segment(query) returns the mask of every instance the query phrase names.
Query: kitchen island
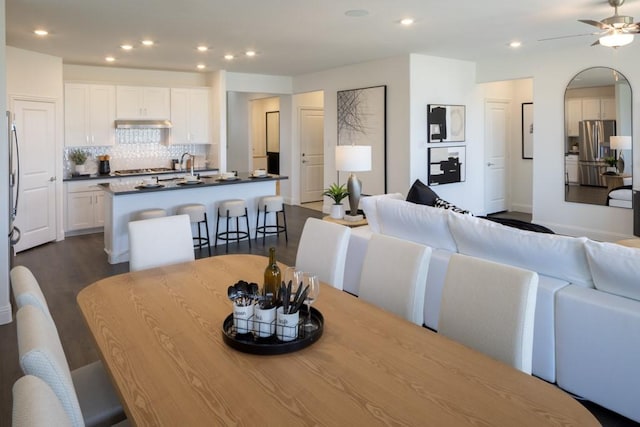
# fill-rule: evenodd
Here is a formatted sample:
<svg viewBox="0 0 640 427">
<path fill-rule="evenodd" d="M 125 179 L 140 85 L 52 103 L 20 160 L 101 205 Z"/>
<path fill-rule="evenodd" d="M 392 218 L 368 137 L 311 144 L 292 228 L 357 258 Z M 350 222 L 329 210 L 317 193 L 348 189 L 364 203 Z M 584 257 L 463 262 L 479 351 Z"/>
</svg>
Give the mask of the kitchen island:
<svg viewBox="0 0 640 427">
<path fill-rule="evenodd" d="M 143 186 L 141 182 L 109 183 L 100 184 L 100 188 L 105 192 L 104 205 L 105 212 L 104 235 L 105 251 L 111 264 L 129 261 L 128 223 L 138 212 L 147 209 L 162 208 L 167 210 L 168 215 L 173 215 L 179 206 L 192 203 L 200 203 L 206 206 L 210 233 L 214 236 L 218 202 L 230 199 L 244 199 L 247 203 L 251 236 L 255 231 L 256 209 L 257 199 L 263 196 L 276 194 L 276 184 L 279 180 L 288 179 L 286 176 L 270 175 L 256 179 L 245 173 L 233 179 L 220 179 L 216 176 L 202 177 L 195 183 L 187 183 L 183 180 L 160 181 L 158 186 Z"/>
</svg>

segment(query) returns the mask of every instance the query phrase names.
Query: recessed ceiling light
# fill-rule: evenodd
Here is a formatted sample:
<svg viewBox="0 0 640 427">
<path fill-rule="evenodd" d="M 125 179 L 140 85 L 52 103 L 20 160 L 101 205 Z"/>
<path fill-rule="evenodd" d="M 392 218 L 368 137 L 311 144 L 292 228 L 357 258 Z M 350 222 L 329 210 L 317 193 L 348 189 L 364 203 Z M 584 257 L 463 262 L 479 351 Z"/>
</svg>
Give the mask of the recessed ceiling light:
<svg viewBox="0 0 640 427">
<path fill-rule="evenodd" d="M 405 18 L 401 20 L 400 23 L 405 26 L 409 26 L 413 24 L 414 23 L 414 19 L 412 18 Z"/>
<path fill-rule="evenodd" d="M 107 56 L 106 58 L 105 56 L 105 61 L 110 62 L 114 62 L 115 60 L 116 59 L 112 56 Z"/>
<path fill-rule="evenodd" d="M 145 39 L 147 40 L 142 40 L 141 44 L 142 43 L 145 46 L 152 46 L 154 45 L 154 41 L 149 39 Z"/>
<path fill-rule="evenodd" d="M 251 50 L 245 52 L 246 56 L 252 57 L 256 55 L 256 52 Z"/>
<path fill-rule="evenodd" d="M 206 67 L 206 65 L 202 64 L 198 64 L 197 67 L 199 69 L 205 69 Z"/>
<path fill-rule="evenodd" d="M 521 42 L 519 41 L 513 41 L 508 45 L 513 48 L 517 48 L 521 46 Z"/>
<path fill-rule="evenodd" d="M 203 52 L 207 51 L 208 49 L 208 47 L 203 45 L 201 45 L 197 47 L 197 50 Z"/>
<path fill-rule="evenodd" d="M 124 50 L 132 50 L 133 48 L 133 46 L 128 44 L 126 44 L 119 46 Z"/>
<path fill-rule="evenodd" d="M 349 17 L 363 17 L 368 15 L 370 13 L 366 10 L 362 9 L 355 9 L 353 10 L 349 10 L 345 12 L 345 15 Z"/>
<path fill-rule="evenodd" d="M 37 35 L 40 36 L 44 36 L 48 35 L 48 31 L 47 31 L 43 29 L 37 29 L 33 32 Z"/>
<path fill-rule="evenodd" d="M 226 54 L 224 57 L 224 59 L 229 60 L 230 60 L 234 59 L 234 55 L 230 54 Z"/>
</svg>

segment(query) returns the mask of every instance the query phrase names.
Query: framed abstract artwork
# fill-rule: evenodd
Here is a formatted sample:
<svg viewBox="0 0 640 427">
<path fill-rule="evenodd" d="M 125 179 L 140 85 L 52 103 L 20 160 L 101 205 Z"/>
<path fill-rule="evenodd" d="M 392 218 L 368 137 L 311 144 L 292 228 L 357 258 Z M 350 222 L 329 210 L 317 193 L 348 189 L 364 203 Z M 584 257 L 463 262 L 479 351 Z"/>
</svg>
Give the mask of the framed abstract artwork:
<svg viewBox="0 0 640 427">
<path fill-rule="evenodd" d="M 431 104 L 427 106 L 427 120 L 428 142 L 461 142 L 465 141 L 465 105 L 447 105 Z"/>
<path fill-rule="evenodd" d="M 338 145 L 364 145 L 371 146 L 371 171 L 358 172 L 357 177 L 361 180 L 363 194 L 383 194 L 387 192 L 386 175 L 386 86 L 372 87 L 339 91 L 337 93 L 337 111 Z M 346 182 L 349 172 L 338 172 L 338 182 Z"/>
<path fill-rule="evenodd" d="M 533 133 L 534 129 L 533 122 L 533 103 L 522 103 L 522 109 L 521 113 L 522 121 L 522 159 L 533 159 Z"/>
<path fill-rule="evenodd" d="M 438 185 L 465 181 L 466 151 L 466 146 L 448 146 L 446 147 L 435 147 L 429 148 L 429 156 L 428 185 Z"/>
</svg>

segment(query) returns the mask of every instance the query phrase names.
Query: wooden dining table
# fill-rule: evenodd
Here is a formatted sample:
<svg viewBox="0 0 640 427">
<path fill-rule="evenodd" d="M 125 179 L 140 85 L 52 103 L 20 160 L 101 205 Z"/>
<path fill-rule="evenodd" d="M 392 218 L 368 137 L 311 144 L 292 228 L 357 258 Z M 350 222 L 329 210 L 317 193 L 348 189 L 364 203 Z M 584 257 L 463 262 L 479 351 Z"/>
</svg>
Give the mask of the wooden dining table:
<svg viewBox="0 0 640 427">
<path fill-rule="evenodd" d="M 104 363 L 132 424 L 140 426 L 211 426 L 216 425 L 269 426 L 318 425 L 339 426 L 358 425 L 433 426 L 595 426 L 600 425 L 589 411 L 560 389 L 535 377 L 525 374 L 425 328 L 413 324 L 344 292 L 323 284 L 318 299 L 313 304 L 324 316 L 323 336 L 309 347 L 289 353 L 276 355 L 259 355 L 243 353 L 224 343 L 222 329 L 224 320 L 232 311 L 226 288 L 240 280 L 260 283 L 269 258 L 253 255 L 226 255 L 202 259 L 192 262 L 114 276 L 93 283 L 79 293 L 77 300 Z"/>
</svg>

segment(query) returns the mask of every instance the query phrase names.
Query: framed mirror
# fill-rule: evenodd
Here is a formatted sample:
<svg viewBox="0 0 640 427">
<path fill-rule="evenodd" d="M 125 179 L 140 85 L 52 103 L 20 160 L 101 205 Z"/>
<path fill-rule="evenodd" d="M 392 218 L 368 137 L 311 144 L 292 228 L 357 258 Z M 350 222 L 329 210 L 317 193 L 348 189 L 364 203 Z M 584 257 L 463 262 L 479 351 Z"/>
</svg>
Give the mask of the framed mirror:
<svg viewBox="0 0 640 427">
<path fill-rule="evenodd" d="M 631 87 L 626 77 L 616 70 L 608 67 L 593 67 L 580 72 L 569 82 L 565 91 L 565 131 L 564 146 L 565 168 L 565 201 L 626 208 L 631 208 L 632 185 L 632 94 Z"/>
</svg>

